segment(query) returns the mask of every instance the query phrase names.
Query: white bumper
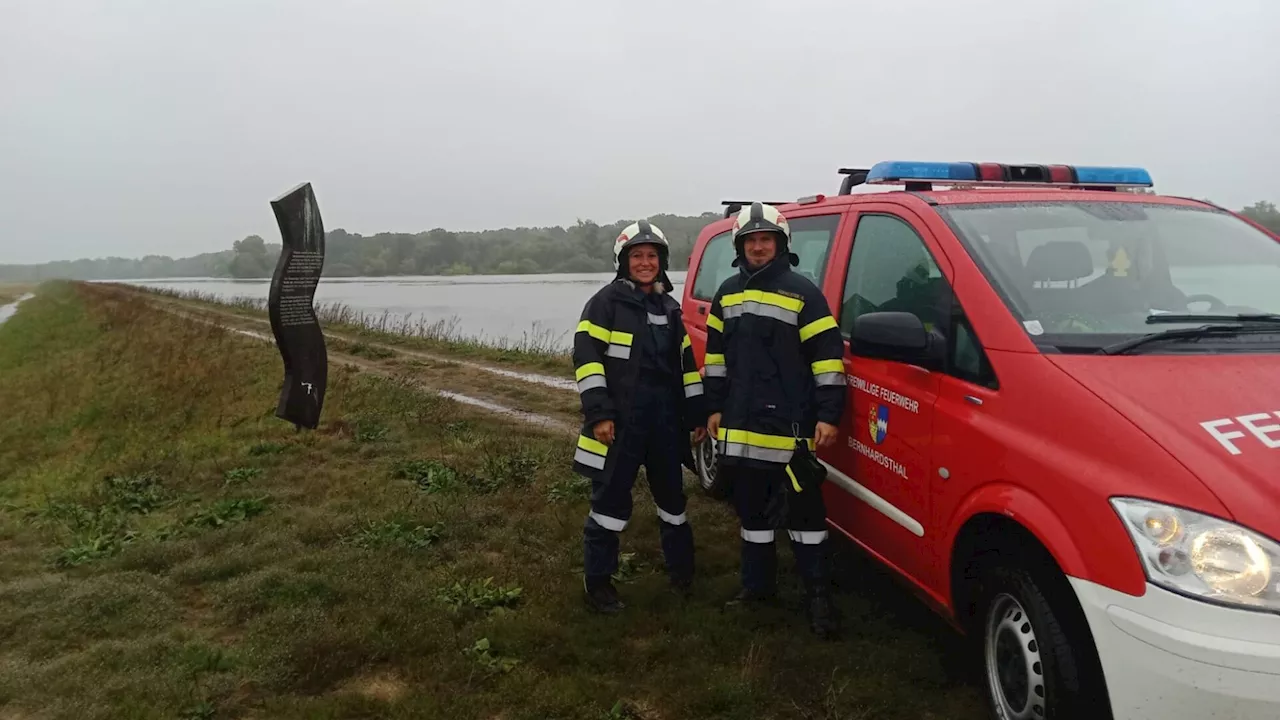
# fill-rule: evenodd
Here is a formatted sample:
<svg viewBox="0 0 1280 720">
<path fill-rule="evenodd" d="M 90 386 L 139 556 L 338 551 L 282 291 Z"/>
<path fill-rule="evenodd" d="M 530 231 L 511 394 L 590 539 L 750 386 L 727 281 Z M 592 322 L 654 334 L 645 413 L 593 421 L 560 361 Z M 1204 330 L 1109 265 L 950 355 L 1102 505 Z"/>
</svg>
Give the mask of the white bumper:
<svg viewBox="0 0 1280 720">
<path fill-rule="evenodd" d="M 1070 578 L 1090 625 L 1105 675 L 1116 720 L 1274 720 L 1280 717 L 1280 615 L 1227 608 L 1187 598 L 1149 584 L 1144 596 L 1133 597 L 1087 581 Z"/>
</svg>

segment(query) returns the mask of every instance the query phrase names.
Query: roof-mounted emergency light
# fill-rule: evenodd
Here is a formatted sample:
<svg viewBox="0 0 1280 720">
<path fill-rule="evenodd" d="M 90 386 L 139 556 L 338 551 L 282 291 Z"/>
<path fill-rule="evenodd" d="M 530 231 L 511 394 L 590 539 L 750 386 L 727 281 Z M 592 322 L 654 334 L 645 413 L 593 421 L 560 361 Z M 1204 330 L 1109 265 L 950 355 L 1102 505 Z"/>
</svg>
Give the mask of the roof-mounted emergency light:
<svg viewBox="0 0 1280 720">
<path fill-rule="evenodd" d="M 909 189 L 929 190 L 936 183 L 988 186 L 1033 185 L 1084 188 L 1152 187 L 1153 183 L 1147 170 L 1135 167 L 1046 165 L 1013 165 L 997 163 L 887 161 L 875 164 L 867 174 L 864 183 L 869 184 L 906 184 Z"/>
<path fill-rule="evenodd" d="M 725 208 L 722 215 L 726 219 L 739 212 L 743 207 L 751 205 L 755 201 L 749 200 L 725 200 L 720 202 Z M 785 201 L 780 202 L 762 201 L 764 204 L 777 206 L 785 204 Z"/>
</svg>

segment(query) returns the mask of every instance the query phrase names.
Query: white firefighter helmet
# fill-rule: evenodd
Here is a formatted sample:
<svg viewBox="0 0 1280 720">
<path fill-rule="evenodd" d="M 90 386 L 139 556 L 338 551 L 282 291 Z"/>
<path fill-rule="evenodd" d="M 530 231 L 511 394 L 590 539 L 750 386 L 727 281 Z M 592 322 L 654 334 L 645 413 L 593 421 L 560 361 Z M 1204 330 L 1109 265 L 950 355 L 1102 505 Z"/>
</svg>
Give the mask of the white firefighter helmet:
<svg viewBox="0 0 1280 720">
<path fill-rule="evenodd" d="M 748 234 L 760 232 L 772 232 L 780 235 L 778 253 L 782 254 L 788 252 L 791 232 L 788 222 L 784 215 L 773 206 L 759 202 L 754 202 L 748 206 L 744 206 L 736 216 L 733 224 L 734 242 L 740 255 L 742 251 L 742 244 L 741 239 Z"/>
<path fill-rule="evenodd" d="M 625 228 L 614 242 L 613 259 L 615 270 L 619 272 L 621 276 L 626 274 L 628 269 L 622 266 L 622 256 L 632 247 L 642 244 L 652 244 L 657 246 L 661 264 L 661 271 L 666 272 L 669 252 L 669 243 L 660 229 L 646 220 L 641 219 Z"/>
</svg>

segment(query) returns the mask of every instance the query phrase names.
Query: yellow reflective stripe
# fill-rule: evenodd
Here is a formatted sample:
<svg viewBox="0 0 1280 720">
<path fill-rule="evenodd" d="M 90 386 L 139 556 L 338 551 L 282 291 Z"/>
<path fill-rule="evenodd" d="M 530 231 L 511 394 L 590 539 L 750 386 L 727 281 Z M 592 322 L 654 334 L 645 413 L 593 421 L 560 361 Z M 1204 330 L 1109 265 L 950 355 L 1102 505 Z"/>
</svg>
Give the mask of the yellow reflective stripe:
<svg viewBox="0 0 1280 720">
<path fill-rule="evenodd" d="M 705 356 L 704 365 L 725 365 L 725 358 L 724 354 L 708 353 Z"/>
<path fill-rule="evenodd" d="M 582 365 L 576 369 L 576 380 L 580 381 L 586 377 L 593 375 L 605 375 L 605 370 L 603 364 L 596 362 L 593 362 Z"/>
<path fill-rule="evenodd" d="M 803 492 L 794 473 L 788 464 L 785 468 L 787 476 L 791 479 L 794 488 L 796 492 Z"/>
<path fill-rule="evenodd" d="M 836 359 L 818 361 L 811 363 L 812 373 L 816 375 L 824 373 L 837 372 L 843 372 L 844 368 L 842 360 Z"/>
<path fill-rule="evenodd" d="M 688 372 L 683 374 L 683 381 L 684 385 L 688 385 L 702 381 L 701 380 L 701 375 L 697 372 Z"/>
<path fill-rule="evenodd" d="M 726 294 L 721 300 L 721 307 L 727 307 L 740 304 L 748 301 L 752 301 L 775 306 L 794 312 L 800 312 L 804 304 L 803 300 L 786 296 L 781 294 L 759 290 L 746 290 L 739 293 Z"/>
<path fill-rule="evenodd" d="M 786 450 L 794 449 L 796 445 L 795 437 L 788 436 L 779 436 L 749 431 L 728 429 L 721 427 L 718 432 L 717 439 L 725 442 L 743 444 L 767 449 Z M 807 438 L 806 442 L 812 449 L 813 441 Z"/>
<path fill-rule="evenodd" d="M 723 332 L 724 327 L 723 322 L 720 318 L 712 314 L 707 317 L 707 326 L 718 331 Z"/>
<path fill-rule="evenodd" d="M 612 331 L 608 337 L 608 342 L 611 344 L 631 347 L 633 339 L 633 334 L 617 331 Z"/>
<path fill-rule="evenodd" d="M 803 342 L 818 334 L 827 330 L 839 327 L 832 316 L 828 315 L 810 323 L 800 329 L 799 334 L 800 340 Z"/>
<path fill-rule="evenodd" d="M 686 334 L 683 338 L 681 347 L 681 351 L 682 351 L 691 347 L 691 341 L 690 337 Z"/>
<path fill-rule="evenodd" d="M 579 324 L 577 328 L 577 332 L 586 332 L 592 337 L 605 343 L 609 342 L 610 334 L 609 330 L 584 319 Z"/>
<path fill-rule="evenodd" d="M 594 454 L 607 457 L 609 448 L 604 444 L 592 438 L 580 435 L 578 439 L 578 447 Z"/>
</svg>

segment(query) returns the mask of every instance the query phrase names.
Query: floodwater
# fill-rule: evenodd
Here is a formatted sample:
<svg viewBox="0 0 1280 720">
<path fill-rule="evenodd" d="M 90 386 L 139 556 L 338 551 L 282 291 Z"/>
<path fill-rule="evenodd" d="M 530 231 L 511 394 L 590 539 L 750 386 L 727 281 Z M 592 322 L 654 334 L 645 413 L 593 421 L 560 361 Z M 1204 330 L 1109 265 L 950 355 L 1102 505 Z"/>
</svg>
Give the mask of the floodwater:
<svg viewBox="0 0 1280 720">
<path fill-rule="evenodd" d="M 315 305 L 344 304 L 357 311 L 417 321 L 453 323 L 453 330 L 460 336 L 518 343 L 531 340 L 565 349 L 570 347 L 583 305 L 596 291 L 614 278 L 612 273 L 499 275 L 438 277 L 322 278 L 315 295 Z M 232 297 L 268 298 L 269 280 L 232 280 L 224 278 L 184 278 L 178 279 L 119 281 L 131 284 Z M 685 271 L 668 273 L 675 287 L 674 296 L 679 300 L 683 295 Z"/>
<path fill-rule="evenodd" d="M 2 324 L 14 315 L 20 303 L 34 296 L 30 294 L 25 294 L 12 303 L 0 306 L 0 324 Z"/>
</svg>

